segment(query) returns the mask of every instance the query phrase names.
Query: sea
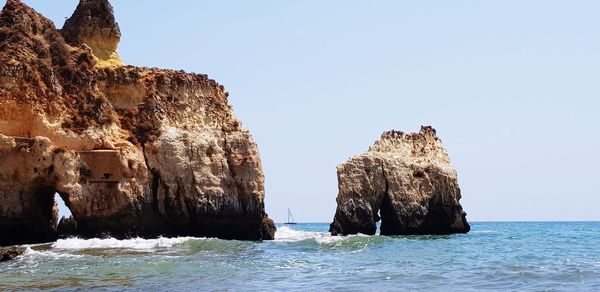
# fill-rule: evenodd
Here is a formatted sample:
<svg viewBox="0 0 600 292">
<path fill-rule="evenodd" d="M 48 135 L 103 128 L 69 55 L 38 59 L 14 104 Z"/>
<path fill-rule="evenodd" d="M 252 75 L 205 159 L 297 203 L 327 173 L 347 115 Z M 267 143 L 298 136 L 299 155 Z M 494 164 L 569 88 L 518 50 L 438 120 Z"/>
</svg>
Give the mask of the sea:
<svg viewBox="0 0 600 292">
<path fill-rule="evenodd" d="M 334 237 L 328 234 L 328 224 L 279 225 L 275 240 L 259 242 L 182 237 L 172 238 L 115 240 L 111 238 L 97 239 L 66 239 L 51 243 L 28 246 L 25 254 L 10 262 L 0 263 L 0 290 L 113 291 L 131 290 L 220 291 L 495 291 L 600 291 L 600 222 L 474 222 L 470 233 L 441 236 L 369 236 L 361 235 Z"/>
</svg>

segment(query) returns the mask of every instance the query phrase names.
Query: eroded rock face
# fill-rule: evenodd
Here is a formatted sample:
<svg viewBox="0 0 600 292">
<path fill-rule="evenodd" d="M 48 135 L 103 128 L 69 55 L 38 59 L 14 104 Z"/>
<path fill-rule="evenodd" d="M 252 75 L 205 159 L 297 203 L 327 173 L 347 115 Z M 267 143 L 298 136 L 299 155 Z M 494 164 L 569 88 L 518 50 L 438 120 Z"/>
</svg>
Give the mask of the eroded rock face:
<svg viewBox="0 0 600 292">
<path fill-rule="evenodd" d="M 466 220 L 466 215 L 459 202 L 461 195 L 456 172 L 451 166 L 449 157 L 434 129 L 430 127 L 422 127 L 419 133 L 407 134 L 395 131 L 385 132 L 366 153 L 353 157 L 347 162 L 338 166 L 337 170 L 339 189 L 336 214 L 329 230 L 334 235 L 343 235 L 360 233 L 372 235 L 376 233 L 376 222 L 382 220 L 380 234 L 386 235 L 436 234 L 467 233 L 471 228 Z"/>
<path fill-rule="evenodd" d="M 65 238 L 74 237 L 78 235 L 77 228 L 77 223 L 73 217 L 72 216 L 68 217 L 69 218 L 63 216 L 59 222 L 57 228 L 58 237 L 61 238 Z"/>
<path fill-rule="evenodd" d="M 249 132 L 242 127 L 229 104 L 223 87 L 206 76 L 176 71 L 101 64 L 105 56 L 95 48 L 115 50 L 120 34 L 109 3 L 104 0 L 82 0 L 73 16 L 66 23 L 61 35 L 52 22 L 17 0 L 8 0 L 0 16 L 0 245 L 51 241 L 57 238 L 57 219 L 54 193 L 58 192 L 73 214 L 79 236 L 176 236 L 183 235 L 256 240 L 273 238 L 274 225 L 264 212 L 264 177 L 257 147 Z"/>
<path fill-rule="evenodd" d="M 123 65 L 121 60 L 117 52 L 117 48 L 121 35 L 120 29 L 115 19 L 113 12 L 113 8 L 107 0 L 81 0 L 74 13 L 65 23 L 61 31 L 65 39 L 68 43 L 80 45 L 84 44 L 92 50 L 92 54 L 97 58 L 97 65 L 108 66 L 116 66 Z"/>
<path fill-rule="evenodd" d="M 5 247 L 7 248 L 0 247 L 0 262 L 3 262 L 12 260 L 21 255 L 25 253 L 26 249 L 27 248 L 21 247 Z"/>
</svg>

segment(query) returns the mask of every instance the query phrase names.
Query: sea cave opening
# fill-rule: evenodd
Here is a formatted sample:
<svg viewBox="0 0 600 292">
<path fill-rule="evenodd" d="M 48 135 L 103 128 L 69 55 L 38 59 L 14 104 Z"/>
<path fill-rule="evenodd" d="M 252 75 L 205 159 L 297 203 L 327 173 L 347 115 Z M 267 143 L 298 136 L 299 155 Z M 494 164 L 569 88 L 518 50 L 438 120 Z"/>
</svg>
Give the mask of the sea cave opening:
<svg viewBox="0 0 600 292">
<path fill-rule="evenodd" d="M 78 226 L 76 221 L 73 216 L 72 212 L 69 207 L 67 202 L 64 200 L 65 196 L 55 192 L 54 198 L 54 202 L 58 208 L 58 218 L 56 227 L 56 231 L 59 238 L 65 238 L 77 236 L 77 232 Z"/>
<path fill-rule="evenodd" d="M 64 217 L 64 218 L 68 218 L 72 216 L 72 212 L 71 211 L 62 198 L 59 193 L 55 193 L 54 198 L 54 199 L 58 206 L 58 217 L 59 221 Z M 59 222 L 57 222 L 57 226 L 58 224 Z"/>
<path fill-rule="evenodd" d="M 401 225 L 396 214 L 391 198 L 386 194 L 378 211 L 380 218 L 380 225 L 378 225 L 378 234 L 383 235 L 396 235 L 401 233 L 400 227 Z"/>
</svg>

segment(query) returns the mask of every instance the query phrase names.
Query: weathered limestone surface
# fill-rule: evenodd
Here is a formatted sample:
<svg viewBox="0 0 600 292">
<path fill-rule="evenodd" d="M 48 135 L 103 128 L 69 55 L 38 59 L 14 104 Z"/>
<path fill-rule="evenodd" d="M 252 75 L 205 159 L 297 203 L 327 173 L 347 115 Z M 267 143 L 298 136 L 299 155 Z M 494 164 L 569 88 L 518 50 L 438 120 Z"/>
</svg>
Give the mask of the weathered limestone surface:
<svg viewBox="0 0 600 292">
<path fill-rule="evenodd" d="M 57 191 L 73 214 L 79 236 L 177 236 L 181 235 L 258 240 L 274 238 L 274 224 L 264 212 L 264 177 L 257 147 L 249 132 L 242 127 L 227 100 L 228 94 L 223 87 L 205 75 L 190 74 L 180 71 L 143 68 L 121 65 L 116 50 L 120 34 L 108 0 L 81 0 L 74 14 L 59 32 L 52 22 L 17 0 L 9 0 L 0 14 L 0 245 L 51 241 L 57 238 L 57 219 L 54 195 Z"/>
<path fill-rule="evenodd" d="M 366 153 L 353 157 L 347 162 L 338 166 L 337 170 L 339 189 L 337 200 L 337 210 L 329 231 L 334 235 L 343 235 L 360 233 L 372 235 L 376 233 L 376 222 L 382 220 L 380 234 L 385 235 L 435 234 L 465 233 L 469 231 L 470 227 L 466 220 L 466 215 L 459 202 L 461 195 L 456 172 L 451 166 L 449 157 L 434 129 L 430 127 L 422 127 L 419 133 L 407 134 L 396 131 L 385 132 Z"/>
</svg>

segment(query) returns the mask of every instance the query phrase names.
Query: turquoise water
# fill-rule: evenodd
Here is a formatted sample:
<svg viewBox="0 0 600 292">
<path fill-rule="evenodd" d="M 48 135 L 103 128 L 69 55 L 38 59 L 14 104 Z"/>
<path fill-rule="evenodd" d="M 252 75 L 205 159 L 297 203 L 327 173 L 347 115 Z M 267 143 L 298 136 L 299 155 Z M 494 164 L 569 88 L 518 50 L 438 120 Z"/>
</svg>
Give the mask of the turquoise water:
<svg viewBox="0 0 600 292">
<path fill-rule="evenodd" d="M 280 225 L 274 241 L 264 242 L 248 242 L 190 238 L 133 239 L 129 240 L 97 239 L 90 240 L 68 239 L 49 244 L 31 246 L 25 255 L 12 262 L 0 264 L 0 289 L 51 289 L 64 291 L 69 289 L 134 290 L 338 290 L 438 290 L 449 291 L 512 290 L 550 291 L 600 290 L 600 222 L 494 222 L 475 222 L 469 234 L 444 236 L 402 236 L 396 237 L 368 236 L 330 237 L 327 232 L 328 224 L 300 224 L 289 227 Z"/>
</svg>

